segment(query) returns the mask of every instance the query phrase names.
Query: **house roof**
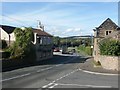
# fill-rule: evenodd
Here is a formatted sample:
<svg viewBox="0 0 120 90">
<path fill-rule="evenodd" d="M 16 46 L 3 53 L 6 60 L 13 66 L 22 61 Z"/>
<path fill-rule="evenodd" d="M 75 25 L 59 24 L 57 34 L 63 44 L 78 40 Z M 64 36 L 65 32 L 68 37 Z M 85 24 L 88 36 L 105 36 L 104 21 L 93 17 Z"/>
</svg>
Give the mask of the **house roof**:
<svg viewBox="0 0 120 90">
<path fill-rule="evenodd" d="M 33 33 L 37 33 L 37 35 L 44 36 L 53 37 L 53 36 L 44 31 L 41 31 L 43 30 L 33 28 Z"/>
<path fill-rule="evenodd" d="M 9 34 L 11 34 L 14 30 L 16 27 L 4 25 L 0 25 L 0 26 L 3 30 Z M 33 33 L 36 33 L 41 36 L 47 36 L 52 37 L 52 35 L 51 35 L 46 32 L 39 29 L 37 29 L 33 28 Z"/>
<path fill-rule="evenodd" d="M 113 29 L 117 29 L 119 27 L 109 18 L 108 18 L 98 27 L 97 28 L 97 29 L 102 28 L 108 29 L 107 28 L 109 29 L 112 28 Z"/>
<path fill-rule="evenodd" d="M 3 30 L 9 34 L 13 32 L 16 27 L 4 25 L 0 25 L 0 26 Z"/>
</svg>

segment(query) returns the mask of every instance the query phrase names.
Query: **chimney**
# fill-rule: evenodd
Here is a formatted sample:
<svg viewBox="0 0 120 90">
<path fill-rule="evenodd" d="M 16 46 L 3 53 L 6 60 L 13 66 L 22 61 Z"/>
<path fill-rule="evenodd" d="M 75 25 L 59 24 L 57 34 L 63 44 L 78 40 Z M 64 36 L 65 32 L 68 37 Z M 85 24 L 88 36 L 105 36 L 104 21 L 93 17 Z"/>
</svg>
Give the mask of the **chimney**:
<svg viewBox="0 0 120 90">
<path fill-rule="evenodd" d="M 44 26 L 43 24 L 42 29 L 44 32 Z"/>
<path fill-rule="evenodd" d="M 38 19 L 38 23 L 37 28 L 40 29 L 41 27 L 41 23 Z"/>
<path fill-rule="evenodd" d="M 41 24 L 40 20 L 38 20 L 38 23 L 37 28 L 43 31 L 44 31 L 44 25 Z"/>
</svg>

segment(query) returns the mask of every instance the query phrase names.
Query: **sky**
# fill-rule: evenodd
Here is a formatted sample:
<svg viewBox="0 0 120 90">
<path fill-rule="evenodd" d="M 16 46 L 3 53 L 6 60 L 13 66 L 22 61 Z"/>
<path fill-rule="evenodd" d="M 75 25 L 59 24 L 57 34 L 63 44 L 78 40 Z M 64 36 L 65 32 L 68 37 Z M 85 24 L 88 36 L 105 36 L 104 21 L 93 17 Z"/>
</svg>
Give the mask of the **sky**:
<svg viewBox="0 0 120 90">
<path fill-rule="evenodd" d="M 51 35 L 63 37 L 74 36 L 92 35 L 93 34 L 93 30 L 96 26 L 97 27 L 104 21 L 108 18 L 111 18 L 117 25 L 118 23 L 118 3 L 116 2 L 2 2 L 2 11 L 0 15 L 0 24 L 13 26 L 20 27 L 24 26 L 27 27 L 32 27 L 37 28 L 37 23 L 39 19 L 41 22 L 45 27 L 45 31 L 51 34 Z"/>
</svg>

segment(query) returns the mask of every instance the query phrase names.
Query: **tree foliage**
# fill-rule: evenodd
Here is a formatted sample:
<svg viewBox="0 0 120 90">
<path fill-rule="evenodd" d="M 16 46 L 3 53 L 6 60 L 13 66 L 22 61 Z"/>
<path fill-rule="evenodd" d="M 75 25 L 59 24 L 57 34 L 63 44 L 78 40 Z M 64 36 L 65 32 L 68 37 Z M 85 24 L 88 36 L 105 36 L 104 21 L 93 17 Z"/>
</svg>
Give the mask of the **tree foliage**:
<svg viewBox="0 0 120 90">
<path fill-rule="evenodd" d="M 90 46 L 80 45 L 81 46 L 77 47 L 78 52 L 82 54 L 91 55 L 92 55 L 92 50 Z"/>
<path fill-rule="evenodd" d="M 53 37 L 53 40 L 54 46 L 58 47 L 59 46 L 63 46 L 67 45 L 69 47 L 73 47 L 81 45 L 90 46 L 91 44 L 91 38 L 63 38 L 57 37 Z"/>
<path fill-rule="evenodd" d="M 12 46 L 10 48 L 11 56 L 20 57 L 24 57 L 25 56 L 30 52 L 32 44 L 31 42 L 33 38 L 33 35 L 32 28 L 27 28 L 25 27 L 24 29 L 18 28 L 15 29 L 14 32 L 16 40 Z"/>
<path fill-rule="evenodd" d="M 107 55 L 116 56 L 120 56 L 120 41 L 116 40 L 109 39 L 105 39 L 99 42 L 100 54 L 103 55 Z"/>
</svg>

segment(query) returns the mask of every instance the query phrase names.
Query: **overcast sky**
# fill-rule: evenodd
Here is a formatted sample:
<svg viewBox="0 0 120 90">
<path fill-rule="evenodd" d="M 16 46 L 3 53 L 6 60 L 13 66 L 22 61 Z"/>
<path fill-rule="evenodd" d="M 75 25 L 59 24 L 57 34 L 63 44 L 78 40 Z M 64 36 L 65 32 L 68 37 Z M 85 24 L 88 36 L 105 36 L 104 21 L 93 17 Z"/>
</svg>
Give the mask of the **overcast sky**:
<svg viewBox="0 0 120 90">
<path fill-rule="evenodd" d="M 27 26 L 27 27 L 31 26 L 35 28 L 37 27 L 37 20 L 40 20 L 43 24 L 45 27 L 45 31 L 46 31 L 53 35 L 58 36 L 64 37 L 67 36 L 89 35 L 90 35 L 94 32 L 93 31 L 94 28 L 99 26 L 105 19 L 110 18 L 117 24 L 118 22 L 118 3 L 116 2 L 74 2 L 76 3 L 71 2 L 67 3 L 63 2 L 40 2 L 3 2 L 2 5 L 2 14 L 0 14 L 0 21 L 2 18 L 2 22 L 0 24 L 4 24 L 7 25 L 20 27 L 23 26 Z"/>
</svg>

